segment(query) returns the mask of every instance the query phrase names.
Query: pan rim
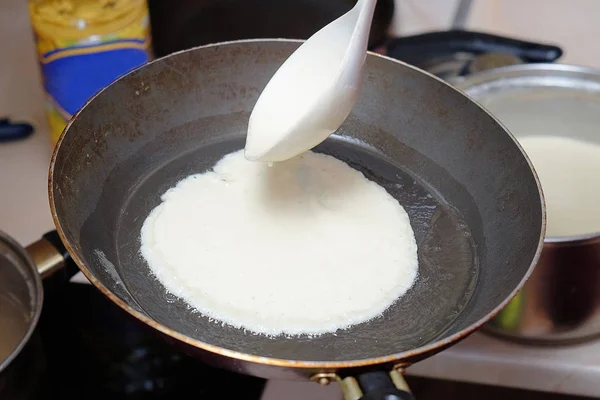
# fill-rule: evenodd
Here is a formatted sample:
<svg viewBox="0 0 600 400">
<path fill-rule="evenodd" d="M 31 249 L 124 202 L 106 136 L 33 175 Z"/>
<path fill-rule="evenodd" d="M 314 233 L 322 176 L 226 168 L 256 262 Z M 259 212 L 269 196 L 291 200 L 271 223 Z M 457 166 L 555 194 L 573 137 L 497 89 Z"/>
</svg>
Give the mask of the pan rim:
<svg viewBox="0 0 600 400">
<path fill-rule="evenodd" d="M 474 332 L 500 312 L 519 292 L 532 273 L 540 257 L 543 246 L 546 227 L 546 211 L 544 197 L 538 176 L 530 160 L 516 139 L 497 118 L 469 98 L 479 108 L 500 125 L 521 152 L 533 173 L 540 197 L 540 204 L 542 213 L 541 230 L 535 254 L 527 271 L 519 283 L 507 297 L 489 313 L 471 325 L 452 335 L 441 340 L 436 340 L 418 348 L 378 357 L 344 361 L 313 361 L 284 359 L 251 354 L 227 349 L 195 339 L 174 330 L 156 321 L 131 307 L 95 278 L 82 259 L 74 250 L 66 235 L 57 212 L 53 191 L 55 163 L 63 141 L 72 123 L 89 104 L 109 87 L 129 75 L 146 66 L 181 54 L 199 49 L 246 43 L 271 43 L 275 42 L 294 43 L 303 43 L 305 40 L 274 38 L 272 39 L 247 39 L 219 42 L 195 47 L 172 53 L 164 57 L 158 58 L 140 66 L 123 75 L 88 99 L 84 105 L 74 114 L 67 124 L 54 148 L 50 163 L 48 181 L 48 194 L 52 218 L 61 239 L 72 259 L 89 281 L 115 304 L 138 320 L 167 336 L 198 349 L 220 356 L 262 365 L 300 369 L 323 370 L 336 370 L 372 366 L 409 360 L 419 356 L 426 356 L 457 342 Z M 409 64 L 380 54 L 369 51 L 369 57 L 379 57 L 425 74 L 464 96 L 465 94 L 448 83 L 429 73 Z"/>
</svg>

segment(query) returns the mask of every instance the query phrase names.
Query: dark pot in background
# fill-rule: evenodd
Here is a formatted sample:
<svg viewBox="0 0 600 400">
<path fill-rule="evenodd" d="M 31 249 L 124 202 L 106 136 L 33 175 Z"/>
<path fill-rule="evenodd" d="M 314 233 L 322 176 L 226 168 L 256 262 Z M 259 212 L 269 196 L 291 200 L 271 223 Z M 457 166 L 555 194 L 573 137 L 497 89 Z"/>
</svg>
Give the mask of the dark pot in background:
<svg viewBox="0 0 600 400">
<path fill-rule="evenodd" d="M 201 45 L 233 40 L 274 38 L 307 39 L 321 28 L 351 9 L 357 1 L 353 0 L 179 0 L 175 3 L 162 0 L 149 0 L 149 5 L 154 53 L 158 58 L 173 52 Z M 378 0 L 372 25 L 369 45 L 371 49 L 384 43 L 387 37 L 387 32 L 394 14 L 394 0 Z"/>
</svg>

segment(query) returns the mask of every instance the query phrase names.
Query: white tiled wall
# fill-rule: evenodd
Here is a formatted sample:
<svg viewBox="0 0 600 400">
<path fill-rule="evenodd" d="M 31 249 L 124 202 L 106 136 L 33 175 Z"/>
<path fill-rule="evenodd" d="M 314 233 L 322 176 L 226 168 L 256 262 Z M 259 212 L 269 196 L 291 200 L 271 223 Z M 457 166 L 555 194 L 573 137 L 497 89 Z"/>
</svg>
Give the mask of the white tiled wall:
<svg viewBox="0 0 600 400">
<path fill-rule="evenodd" d="M 600 68 L 600 0 L 473 0 L 469 17 L 465 29 L 488 31 L 493 33 L 555 44 L 563 48 L 564 52 L 561 62 L 590 66 Z M 442 30 L 450 27 L 458 0 L 396 0 L 397 5 L 393 33 L 402 35 L 413 34 L 429 30 Z"/>
</svg>

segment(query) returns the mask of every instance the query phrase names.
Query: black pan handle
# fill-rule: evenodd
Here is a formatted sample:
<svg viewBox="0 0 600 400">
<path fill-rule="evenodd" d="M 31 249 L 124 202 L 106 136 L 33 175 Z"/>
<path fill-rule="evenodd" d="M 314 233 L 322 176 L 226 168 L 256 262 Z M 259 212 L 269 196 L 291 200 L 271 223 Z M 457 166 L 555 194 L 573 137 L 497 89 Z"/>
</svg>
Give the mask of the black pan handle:
<svg viewBox="0 0 600 400">
<path fill-rule="evenodd" d="M 33 126 L 30 124 L 22 122 L 18 123 L 11 122 L 8 118 L 0 118 L 0 142 L 4 142 L 15 141 L 27 138 L 34 132 Z"/>
<path fill-rule="evenodd" d="M 393 381 L 391 375 L 383 371 L 372 371 L 357 376 L 357 379 L 363 393 L 363 395 L 359 400 L 414 400 L 414 396 L 410 392 L 403 378 L 401 378 L 404 383 L 403 387 L 398 387 L 399 385 Z M 393 371 L 392 374 L 395 372 L 401 377 L 400 371 Z"/>
<path fill-rule="evenodd" d="M 78 269 L 73 261 L 72 263 L 70 256 L 60 238 L 57 231 L 55 230 L 46 233 L 37 241 L 29 245 L 26 249 L 33 261 L 37 267 L 39 273 L 43 279 L 50 277 L 60 271 L 65 275 L 65 279 L 69 279 L 77 273 Z"/>
<path fill-rule="evenodd" d="M 417 66 L 424 61 L 443 56 L 447 56 L 461 52 L 476 55 L 491 53 L 511 54 L 528 63 L 547 63 L 555 61 L 562 56 L 563 52 L 561 48 L 554 45 L 537 43 L 475 31 L 453 30 L 432 32 L 392 39 L 386 43 L 386 54 L 391 57 Z"/>
<path fill-rule="evenodd" d="M 378 370 L 366 371 L 358 374 L 342 377 L 335 373 L 330 373 L 324 372 L 313 375 L 310 380 L 325 385 L 337 380 L 342 392 L 345 400 L 414 400 L 414 397 L 402 375 L 403 368 L 398 367 L 391 370 L 392 371 Z"/>
</svg>

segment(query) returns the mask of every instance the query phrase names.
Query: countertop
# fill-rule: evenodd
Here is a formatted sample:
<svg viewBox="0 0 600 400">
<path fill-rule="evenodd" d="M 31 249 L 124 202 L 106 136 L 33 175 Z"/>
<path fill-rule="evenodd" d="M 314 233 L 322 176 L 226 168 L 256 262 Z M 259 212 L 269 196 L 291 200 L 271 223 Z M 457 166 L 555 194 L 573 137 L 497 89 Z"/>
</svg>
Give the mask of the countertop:
<svg viewBox="0 0 600 400">
<path fill-rule="evenodd" d="M 43 106 L 43 96 L 25 2 L 17 0 L 0 0 L 0 50 L 3 58 L 0 64 L 0 115 L 33 123 L 37 132 L 31 137 L 18 143 L 0 144 L 0 186 L 2 193 L 0 207 L 0 228 L 24 245 L 33 242 L 45 232 L 53 229 L 47 197 L 47 173 L 51 152 Z M 478 332 L 457 345 L 408 369 L 408 374 L 561 393 L 600 396 L 600 340 L 569 347 L 536 347 L 517 345 Z M 416 31 L 419 20 L 423 29 L 442 29 L 452 15 L 447 3 L 429 0 L 420 2 L 400 2 L 399 11 L 405 10 L 402 19 L 411 18 L 403 22 L 397 17 L 396 30 L 400 32 Z M 334 386 L 323 388 L 311 383 L 270 382 L 264 398 L 277 398 L 276 393 L 286 392 L 291 400 L 295 394 L 303 398 L 333 399 L 340 397 L 339 390 Z M 498 25 L 497 32 L 502 34 L 513 33 L 518 22 L 513 21 L 507 26 L 493 20 L 493 16 L 500 18 L 511 13 L 499 10 L 499 2 L 489 1 L 482 5 L 476 1 L 472 15 L 480 20 L 470 22 L 468 26 L 479 27 L 485 22 L 486 27 Z M 543 26 L 537 29 L 530 28 L 522 34 L 531 39 L 549 40 L 567 47 L 575 43 L 566 29 L 544 30 Z M 567 51 L 569 62 L 600 67 L 600 56 L 592 57 L 589 52 Z M 599 3 L 579 0 L 568 3 L 570 10 L 578 8 L 574 3 L 595 9 L 584 13 L 593 18 L 576 26 L 573 30 L 591 29 Z M 555 0 L 557 14 L 567 7 L 567 1 Z M 439 12 L 449 12 L 444 18 L 439 17 Z M 505 1 L 504 5 L 510 3 L 517 7 L 515 1 Z M 522 6 L 521 14 L 530 8 Z M 547 17 L 541 25 L 547 26 Z"/>
</svg>

